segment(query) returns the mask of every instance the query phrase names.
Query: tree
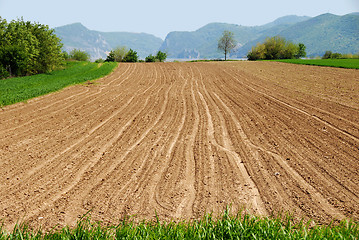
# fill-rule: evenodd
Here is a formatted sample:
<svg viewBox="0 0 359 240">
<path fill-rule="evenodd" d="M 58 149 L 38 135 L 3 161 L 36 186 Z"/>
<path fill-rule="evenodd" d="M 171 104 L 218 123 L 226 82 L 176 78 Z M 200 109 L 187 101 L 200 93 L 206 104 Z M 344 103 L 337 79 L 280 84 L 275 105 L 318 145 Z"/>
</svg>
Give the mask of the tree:
<svg viewBox="0 0 359 240">
<path fill-rule="evenodd" d="M 127 53 L 123 60 L 125 62 L 136 62 L 138 61 L 138 57 L 137 52 L 131 49 L 127 52 Z"/>
<path fill-rule="evenodd" d="M 105 61 L 106 62 L 115 62 L 115 55 L 113 51 L 110 51 Z"/>
<path fill-rule="evenodd" d="M 247 56 L 248 60 L 253 60 L 253 61 L 261 59 L 265 59 L 265 55 L 266 51 L 265 46 L 266 45 L 258 43 L 256 46 L 252 47 L 251 51 L 249 52 Z"/>
<path fill-rule="evenodd" d="M 165 61 L 167 57 L 167 53 L 159 51 L 158 51 L 156 55 L 157 56 L 154 56 L 151 54 L 145 58 L 145 62 L 163 62 Z"/>
<path fill-rule="evenodd" d="M 108 62 L 123 62 L 125 57 L 129 51 L 126 46 L 119 46 L 112 50 L 111 50 L 105 61 Z"/>
<path fill-rule="evenodd" d="M 228 54 L 235 48 L 236 44 L 236 42 L 234 38 L 234 34 L 232 32 L 225 30 L 222 35 L 218 42 L 218 49 L 224 52 L 225 56 L 225 61 L 227 58 L 227 54 Z"/>
<path fill-rule="evenodd" d="M 306 47 L 303 43 L 299 43 L 298 46 L 298 50 L 295 56 L 296 59 L 297 57 L 297 59 L 306 57 Z"/>
<path fill-rule="evenodd" d="M 80 61 L 89 61 L 90 59 L 90 54 L 85 51 L 83 51 L 79 49 L 73 49 L 70 53 L 70 59 Z"/>
<path fill-rule="evenodd" d="M 323 59 L 330 59 L 332 56 L 332 52 L 330 51 L 326 51 L 322 58 Z"/>
<path fill-rule="evenodd" d="M 61 51 L 62 45 L 60 39 L 54 34 L 54 30 L 45 25 L 28 21 L 24 21 L 23 19 L 14 20 L 8 23 L 6 20 L 0 17 L 0 68 L 2 73 L 0 78 L 11 75 L 17 76 L 28 75 L 47 72 L 51 71 L 63 62 L 63 55 Z"/>
<path fill-rule="evenodd" d="M 128 51 L 127 47 L 123 46 L 119 46 L 117 47 L 113 50 L 112 51 L 114 55 L 114 58 L 116 62 L 122 62 L 124 58 L 128 52 L 129 50 Z"/>
<path fill-rule="evenodd" d="M 159 51 L 158 51 L 155 58 L 160 62 L 161 62 L 165 61 L 167 57 L 167 53 Z"/>
<path fill-rule="evenodd" d="M 156 57 L 151 54 L 145 58 L 145 62 L 156 62 Z"/>
<path fill-rule="evenodd" d="M 259 43 L 254 47 L 252 47 L 251 51 L 247 55 L 248 60 L 256 60 L 263 59 L 267 60 L 276 59 L 289 59 L 298 58 L 305 55 L 305 45 L 303 44 L 296 45 L 290 41 L 288 41 L 283 38 L 279 36 L 274 37 L 266 38 L 264 43 Z"/>
</svg>

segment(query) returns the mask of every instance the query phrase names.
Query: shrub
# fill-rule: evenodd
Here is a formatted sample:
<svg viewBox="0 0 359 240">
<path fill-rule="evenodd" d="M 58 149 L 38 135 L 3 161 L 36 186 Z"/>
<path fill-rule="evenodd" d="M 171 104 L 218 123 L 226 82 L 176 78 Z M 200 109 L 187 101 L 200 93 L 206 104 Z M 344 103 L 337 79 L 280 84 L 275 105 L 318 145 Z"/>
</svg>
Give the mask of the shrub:
<svg viewBox="0 0 359 240">
<path fill-rule="evenodd" d="M 295 58 L 300 59 L 298 58 L 306 57 L 306 47 L 303 43 L 299 43 L 298 45 L 298 49 L 296 55 L 295 53 Z"/>
<path fill-rule="evenodd" d="M 259 43 L 254 47 L 252 47 L 251 51 L 247 55 L 248 60 L 256 60 L 263 59 L 267 60 L 278 59 L 289 59 L 298 58 L 306 56 L 305 49 L 305 45 L 301 43 L 296 45 L 290 41 L 288 41 L 283 38 L 279 36 L 274 37 L 268 38 L 263 43 Z"/>
<path fill-rule="evenodd" d="M 342 58 L 342 54 L 338 53 L 333 53 L 331 57 L 333 59 L 338 59 Z"/>
<path fill-rule="evenodd" d="M 159 51 L 158 51 L 156 55 L 157 56 L 154 56 L 151 54 L 145 58 L 145 61 L 148 62 L 163 62 L 165 61 L 167 57 L 167 53 Z"/>
<path fill-rule="evenodd" d="M 1 71 L 4 75 L 6 69 L 7 74 L 16 76 L 29 75 L 40 73 L 48 72 L 53 70 L 63 62 L 63 55 L 61 51 L 62 45 L 60 39 L 54 34 L 54 30 L 49 28 L 48 26 L 37 23 L 26 22 L 22 19 L 14 20 L 8 23 L 6 20 L 0 17 L 0 65 L 3 67 Z"/>
<path fill-rule="evenodd" d="M 156 61 L 156 57 L 151 54 L 145 58 L 145 62 L 155 62 Z"/>
<path fill-rule="evenodd" d="M 331 58 L 332 54 L 332 52 L 330 51 L 326 51 L 322 58 L 323 59 L 327 59 Z"/>
<path fill-rule="evenodd" d="M 136 62 L 138 61 L 138 57 L 137 52 L 131 49 L 127 52 L 127 53 L 123 60 L 123 62 Z"/>
<path fill-rule="evenodd" d="M 113 51 L 110 51 L 110 52 L 107 57 L 105 61 L 106 62 L 115 62 L 115 56 Z"/>
<path fill-rule="evenodd" d="M 9 72 L 1 65 L 0 66 L 0 79 L 6 78 L 10 76 Z"/>
<path fill-rule="evenodd" d="M 85 51 L 83 51 L 79 49 L 73 49 L 70 53 L 70 59 L 80 61 L 89 61 L 90 59 L 90 54 L 89 54 Z"/>
<path fill-rule="evenodd" d="M 155 58 L 159 61 L 162 62 L 166 60 L 167 56 L 168 55 L 164 52 L 158 51 Z"/>
<path fill-rule="evenodd" d="M 119 46 L 112 50 L 114 59 L 114 61 L 118 62 L 122 62 L 124 58 L 127 54 L 130 51 L 126 48 L 128 47 L 123 46 Z"/>
</svg>

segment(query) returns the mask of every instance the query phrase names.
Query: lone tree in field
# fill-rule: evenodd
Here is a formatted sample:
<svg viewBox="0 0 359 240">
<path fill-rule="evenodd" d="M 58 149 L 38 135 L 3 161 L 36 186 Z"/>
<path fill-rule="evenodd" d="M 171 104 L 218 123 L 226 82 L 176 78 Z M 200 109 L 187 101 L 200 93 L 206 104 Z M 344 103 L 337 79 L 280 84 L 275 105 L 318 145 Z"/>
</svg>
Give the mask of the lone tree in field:
<svg viewBox="0 0 359 240">
<path fill-rule="evenodd" d="M 236 44 L 236 42 L 234 38 L 234 34 L 232 32 L 225 30 L 222 35 L 218 42 L 218 49 L 225 53 L 225 61 L 227 58 L 227 54 L 228 54 L 235 48 Z"/>
</svg>

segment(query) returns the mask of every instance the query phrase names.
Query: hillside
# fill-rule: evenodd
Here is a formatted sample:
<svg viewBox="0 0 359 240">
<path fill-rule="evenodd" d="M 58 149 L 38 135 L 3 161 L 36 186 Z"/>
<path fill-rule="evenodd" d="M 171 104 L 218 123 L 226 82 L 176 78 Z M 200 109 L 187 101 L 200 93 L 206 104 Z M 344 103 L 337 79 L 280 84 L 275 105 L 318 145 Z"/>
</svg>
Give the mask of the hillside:
<svg viewBox="0 0 359 240">
<path fill-rule="evenodd" d="M 219 58 L 223 56 L 217 49 L 218 40 L 224 30 L 228 30 L 234 33 L 234 35 L 237 41 L 237 49 L 238 51 L 247 43 L 266 35 L 275 35 L 289 26 L 302 21 L 309 19 L 309 17 L 302 17 L 293 15 L 280 18 L 271 23 L 265 25 L 252 27 L 223 23 L 211 23 L 193 32 L 172 32 L 168 34 L 160 49 L 163 51 L 167 51 L 170 58 Z M 236 58 L 236 52 L 231 56 Z"/>
<path fill-rule="evenodd" d="M 102 58 L 106 58 L 107 52 L 118 46 L 126 46 L 137 51 L 140 57 L 143 58 L 159 50 L 167 52 L 169 58 L 185 58 L 189 59 L 210 58 L 220 58 L 224 55 L 217 50 L 217 46 L 218 40 L 224 30 L 228 30 L 234 33 L 237 43 L 236 51 L 229 56 L 232 58 L 241 58 L 245 57 L 250 49 L 259 42 L 263 42 L 264 38 L 279 35 L 296 43 L 304 43 L 307 47 L 306 51 L 308 56 L 321 56 L 328 50 L 335 52 L 355 54 L 359 52 L 359 13 L 352 13 L 342 16 L 330 14 L 324 14 L 314 17 L 290 15 L 279 18 L 272 22 L 264 25 L 251 27 L 234 24 L 222 23 L 210 23 L 202 27 L 195 31 L 175 31 L 168 33 L 164 41 L 154 35 L 143 33 L 115 32 L 103 32 L 90 30 L 81 24 L 77 23 L 55 28 L 56 34 L 61 38 L 64 45 L 64 50 L 70 51 L 74 48 L 78 48 L 86 51 L 90 54 L 92 59 Z"/>
<path fill-rule="evenodd" d="M 306 45 L 308 56 L 319 56 L 323 55 L 325 51 L 330 50 L 334 52 L 349 53 L 359 53 L 359 17 L 358 13 L 352 13 L 343 16 L 339 16 L 331 14 L 324 14 L 313 18 L 296 16 L 292 15 L 279 18 L 272 22 L 261 26 L 249 27 L 223 23 L 212 23 L 192 32 L 172 32 L 168 34 L 160 49 L 167 52 L 171 58 L 221 58 L 223 54 L 217 51 L 217 42 L 224 30 L 228 30 L 233 32 L 238 43 L 236 51 L 229 57 L 236 58 L 241 58 L 246 56 L 251 47 L 262 41 L 267 37 L 278 35 L 282 36 L 296 43 L 302 42 Z"/>
<path fill-rule="evenodd" d="M 307 54 L 312 55 L 317 55 L 322 56 L 326 50 L 330 50 L 334 52 L 347 53 L 359 53 L 359 15 L 350 14 L 342 16 L 339 16 L 331 14 L 323 14 L 304 22 L 299 23 L 288 28 L 281 32 L 280 35 L 295 42 L 303 42 L 307 47 Z"/>
<path fill-rule="evenodd" d="M 102 58 L 106 58 L 108 52 L 112 49 L 118 46 L 126 46 L 137 51 L 140 57 L 143 58 L 156 52 L 162 44 L 163 40 L 150 34 L 142 33 L 116 32 L 102 32 L 90 30 L 88 29 L 80 23 L 72 24 L 56 28 L 55 29 L 57 36 L 61 39 L 64 46 L 64 50 L 68 52 L 75 48 L 83 50 L 89 53 L 92 59 Z"/>
</svg>

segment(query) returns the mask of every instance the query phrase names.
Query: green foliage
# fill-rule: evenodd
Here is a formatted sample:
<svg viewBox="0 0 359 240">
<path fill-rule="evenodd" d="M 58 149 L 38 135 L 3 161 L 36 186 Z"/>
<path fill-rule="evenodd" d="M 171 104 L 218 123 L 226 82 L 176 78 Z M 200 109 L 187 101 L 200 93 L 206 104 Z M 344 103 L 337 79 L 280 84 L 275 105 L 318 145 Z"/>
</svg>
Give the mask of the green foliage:
<svg viewBox="0 0 359 240">
<path fill-rule="evenodd" d="M 62 53 L 64 60 L 69 60 L 70 59 L 70 55 L 65 51 L 62 52 Z"/>
<path fill-rule="evenodd" d="M 166 60 L 167 56 L 168 55 L 164 52 L 160 51 L 158 51 L 156 55 L 156 59 L 160 62 L 164 62 Z"/>
<path fill-rule="evenodd" d="M 231 32 L 226 30 L 224 31 L 223 32 L 221 37 L 218 41 L 218 49 L 225 53 L 225 61 L 227 58 L 227 54 L 229 54 L 236 46 L 236 41 L 235 41 L 233 32 Z"/>
<path fill-rule="evenodd" d="M 84 82 L 102 77 L 110 73 L 117 65 L 116 63 L 105 63 L 100 65 L 96 63 L 86 62 L 67 62 L 65 70 L 60 70 L 52 71 L 51 73 L 34 75 L 34 76 L 19 77 L 8 79 L 0 80 L 0 106 L 8 105 L 52 92 L 59 90 L 67 86 Z"/>
<path fill-rule="evenodd" d="M 330 59 L 332 55 L 332 52 L 330 51 L 326 51 L 322 58 L 323 59 Z"/>
<path fill-rule="evenodd" d="M 120 46 L 110 51 L 110 52 L 107 57 L 105 61 L 108 62 L 123 62 L 124 60 L 124 59 L 129 51 L 126 46 Z"/>
<path fill-rule="evenodd" d="M 90 54 L 89 54 L 85 51 L 83 51 L 79 49 L 74 49 L 70 51 L 69 57 L 70 59 L 78 61 L 89 61 L 90 59 Z"/>
<path fill-rule="evenodd" d="M 53 70 L 63 62 L 63 55 L 61 51 L 62 45 L 59 38 L 54 34 L 54 30 L 49 28 L 48 26 L 37 23 L 26 22 L 22 19 L 14 20 L 9 23 L 0 17 L 0 58 L 1 72 L 0 79 L 8 75 L 17 76 L 29 75 L 48 72 Z"/>
<path fill-rule="evenodd" d="M 336 59 L 349 58 L 353 58 L 353 57 L 352 53 L 350 56 L 349 54 L 343 55 L 340 53 L 333 53 L 330 51 L 326 51 L 322 58 L 323 59 Z"/>
<path fill-rule="evenodd" d="M 113 51 L 110 51 L 110 52 L 107 57 L 105 61 L 106 62 L 115 62 L 115 55 Z"/>
<path fill-rule="evenodd" d="M 275 60 L 277 61 L 296 64 L 313 65 L 318 66 L 337 67 L 342 68 L 359 69 L 359 59 L 357 58 L 354 58 L 350 59 L 293 59 L 279 60 Z"/>
<path fill-rule="evenodd" d="M 274 37 L 266 38 L 264 43 L 259 43 L 254 47 L 252 49 L 247 55 L 248 60 L 263 60 L 284 59 L 289 59 L 298 58 L 302 57 L 306 55 L 305 50 L 306 49 L 305 45 L 301 43 L 297 45 L 279 36 Z"/>
<path fill-rule="evenodd" d="M 118 62 L 122 62 L 129 50 L 125 46 L 122 46 L 118 47 L 113 50 L 112 50 L 114 58 L 115 61 Z"/>
<path fill-rule="evenodd" d="M 35 231 L 24 225 L 16 225 L 14 229 L 11 233 L 6 233 L 0 228 L 0 239 L 139 239 L 207 239 L 354 239 L 358 239 L 359 235 L 359 223 L 345 220 L 335 225 L 319 226 L 310 227 L 311 223 L 302 221 L 298 223 L 294 223 L 293 218 L 288 215 L 269 218 L 252 216 L 248 214 L 243 214 L 231 215 L 227 209 L 222 215 L 217 218 L 212 217 L 212 215 L 206 215 L 202 219 L 185 222 L 160 222 L 158 217 L 156 221 L 144 221 L 137 223 L 129 218 L 125 218 L 117 226 L 106 226 L 100 222 L 94 223 L 89 217 L 80 219 L 74 228 L 66 227 L 60 230 L 54 230 L 49 232 Z"/>
<path fill-rule="evenodd" d="M 306 57 L 306 47 L 303 43 L 299 43 L 298 45 L 298 49 L 296 55 L 295 53 L 295 58 L 297 58 L 297 59 Z"/>
<path fill-rule="evenodd" d="M 123 60 L 123 62 L 136 62 L 138 61 L 138 57 L 137 52 L 131 49 L 130 49 L 125 56 Z"/>
<path fill-rule="evenodd" d="M 156 62 L 156 57 L 151 54 L 145 58 L 145 62 Z"/>
<path fill-rule="evenodd" d="M 156 55 L 157 56 L 154 56 L 151 54 L 145 58 L 145 62 L 164 62 L 166 60 L 167 56 L 168 55 L 164 52 L 160 51 L 158 51 Z"/>
</svg>

